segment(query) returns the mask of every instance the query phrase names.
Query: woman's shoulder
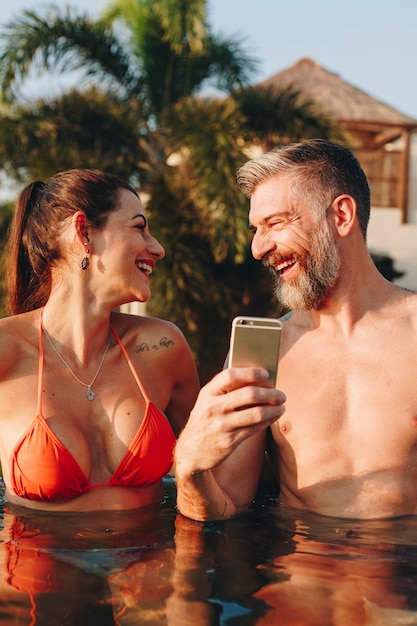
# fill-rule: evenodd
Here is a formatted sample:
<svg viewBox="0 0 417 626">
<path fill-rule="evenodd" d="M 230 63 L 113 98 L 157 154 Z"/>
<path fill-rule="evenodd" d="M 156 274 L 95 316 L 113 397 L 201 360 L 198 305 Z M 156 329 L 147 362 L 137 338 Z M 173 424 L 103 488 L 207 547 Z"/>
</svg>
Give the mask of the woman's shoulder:
<svg viewBox="0 0 417 626">
<path fill-rule="evenodd" d="M 167 393 L 175 387 L 179 387 L 183 390 L 186 398 L 190 393 L 189 388 L 193 389 L 190 394 L 194 396 L 194 386 L 198 387 L 198 378 L 196 373 L 194 359 L 189 345 L 180 329 L 174 324 L 163 319 L 151 317 L 131 316 L 124 314 L 116 314 L 112 319 L 112 325 L 143 381 L 145 381 L 148 389 L 152 389 L 152 379 L 157 379 Z M 167 405 L 168 398 L 166 402 L 160 405 L 164 410 Z"/>
<path fill-rule="evenodd" d="M 4 376 L 7 370 L 13 367 L 27 357 L 33 356 L 34 351 L 38 352 L 39 336 L 39 330 L 37 322 L 39 318 L 35 312 L 31 312 L 7 317 L 0 318 L 0 375 Z"/>
<path fill-rule="evenodd" d="M 34 311 L 0 318 L 0 342 L 17 342 L 31 340 L 34 336 L 35 333 L 38 338 L 39 334 L 39 314 Z"/>
<path fill-rule="evenodd" d="M 184 335 L 178 326 L 170 321 L 154 317 L 141 316 L 133 314 L 117 313 L 112 314 L 112 325 L 115 331 L 124 343 L 130 344 L 132 341 L 136 341 L 136 351 L 147 350 L 187 345 Z"/>
</svg>

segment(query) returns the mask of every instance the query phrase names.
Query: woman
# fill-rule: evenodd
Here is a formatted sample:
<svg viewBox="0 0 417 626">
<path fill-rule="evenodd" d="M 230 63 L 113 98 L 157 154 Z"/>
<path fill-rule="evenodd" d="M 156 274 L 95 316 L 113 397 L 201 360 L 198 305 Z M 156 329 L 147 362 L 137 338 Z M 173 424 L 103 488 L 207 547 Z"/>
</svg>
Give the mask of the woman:
<svg viewBox="0 0 417 626">
<path fill-rule="evenodd" d="M 18 199 L 10 236 L 6 267 L 9 317 L 0 320 L 0 455 L 8 502 L 43 510 L 81 511 L 114 509 L 125 510 L 159 502 L 162 497 L 162 477 L 170 470 L 175 439 L 183 426 L 197 397 L 199 382 L 191 352 L 180 330 L 169 322 L 114 312 L 120 305 L 135 301 L 146 302 L 150 296 L 150 279 L 155 262 L 163 258 L 165 250 L 150 233 L 144 209 L 133 187 L 118 177 L 98 171 L 75 169 L 56 174 L 46 183 L 36 182 L 27 186 Z"/>
</svg>

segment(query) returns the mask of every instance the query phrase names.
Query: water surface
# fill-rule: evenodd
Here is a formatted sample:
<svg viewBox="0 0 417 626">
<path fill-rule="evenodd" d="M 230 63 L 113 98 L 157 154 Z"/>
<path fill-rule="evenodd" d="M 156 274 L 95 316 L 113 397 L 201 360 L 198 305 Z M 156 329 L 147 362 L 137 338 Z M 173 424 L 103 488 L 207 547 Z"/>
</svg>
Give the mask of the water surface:
<svg viewBox="0 0 417 626">
<path fill-rule="evenodd" d="M 224 522 L 196 523 L 177 515 L 175 508 L 175 486 L 172 479 L 165 479 L 166 501 L 161 505 L 123 513 L 51 514 L 1 506 L 0 555 L 0 626 L 40 625 L 45 626 L 171 625 L 176 626 L 384 626 L 417 625 L 417 517 L 364 522 L 327 518 L 281 507 L 274 499 L 262 497 L 249 512 Z"/>
</svg>

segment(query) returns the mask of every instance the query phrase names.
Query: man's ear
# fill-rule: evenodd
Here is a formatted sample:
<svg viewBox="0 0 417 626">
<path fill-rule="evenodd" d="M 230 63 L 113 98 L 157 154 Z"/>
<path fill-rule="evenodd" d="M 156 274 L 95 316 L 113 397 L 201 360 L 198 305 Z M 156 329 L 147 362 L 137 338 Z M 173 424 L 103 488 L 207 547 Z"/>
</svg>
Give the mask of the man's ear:
<svg viewBox="0 0 417 626">
<path fill-rule="evenodd" d="M 339 195 L 333 202 L 329 211 L 329 217 L 333 216 L 333 223 L 340 237 L 346 237 L 352 230 L 356 220 L 356 202 L 350 195 Z"/>
</svg>

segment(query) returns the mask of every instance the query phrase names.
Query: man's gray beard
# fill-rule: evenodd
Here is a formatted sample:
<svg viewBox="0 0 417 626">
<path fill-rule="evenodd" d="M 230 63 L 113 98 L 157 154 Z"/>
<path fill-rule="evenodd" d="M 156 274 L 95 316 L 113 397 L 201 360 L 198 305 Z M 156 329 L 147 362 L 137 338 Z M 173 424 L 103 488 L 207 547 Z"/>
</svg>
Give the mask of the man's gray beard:
<svg viewBox="0 0 417 626">
<path fill-rule="evenodd" d="M 313 254 L 307 254 L 302 258 L 298 258 L 298 262 L 301 267 L 301 271 L 294 281 L 281 281 L 279 274 L 274 268 L 269 266 L 275 280 L 274 294 L 282 305 L 291 310 L 310 310 L 319 308 L 327 297 L 335 284 L 339 274 L 340 260 L 338 248 L 326 221 L 322 226 L 317 228 L 312 234 L 311 249 Z"/>
</svg>

